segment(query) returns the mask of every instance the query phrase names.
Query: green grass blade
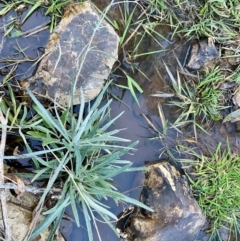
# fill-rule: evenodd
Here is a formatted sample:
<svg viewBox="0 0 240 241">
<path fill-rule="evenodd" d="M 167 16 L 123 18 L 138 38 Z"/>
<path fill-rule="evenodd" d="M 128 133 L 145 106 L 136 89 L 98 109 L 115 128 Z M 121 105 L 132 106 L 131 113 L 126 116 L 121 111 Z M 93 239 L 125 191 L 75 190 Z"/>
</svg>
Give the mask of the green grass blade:
<svg viewBox="0 0 240 241">
<path fill-rule="evenodd" d="M 41 6 L 42 2 L 41 1 L 37 1 L 31 8 L 28 12 L 24 19 L 23 19 L 21 24 L 23 24 L 36 10 L 37 9 Z"/>
<path fill-rule="evenodd" d="M 70 186 L 69 191 L 70 201 L 71 205 L 74 218 L 78 227 L 80 227 L 79 217 L 78 212 L 76 205 L 75 194 L 75 189 L 74 191 L 73 186 Z"/>
<path fill-rule="evenodd" d="M 46 188 L 45 189 L 45 190 L 40 199 L 38 205 L 38 209 L 40 205 L 40 204 L 44 202 L 46 196 L 52 187 L 53 187 L 54 183 L 59 175 L 59 174 L 62 170 L 64 164 L 65 165 L 72 157 L 73 156 L 69 155 L 69 151 L 68 153 L 67 151 L 64 157 L 62 157 L 62 159 L 59 163 L 55 170 L 54 171 L 52 176 L 49 180 Z"/>
<path fill-rule="evenodd" d="M 62 208 L 62 212 L 58 215 L 54 223 L 53 227 L 52 227 L 48 237 L 46 241 L 52 241 L 56 232 L 60 225 L 60 223 L 62 219 L 65 209 L 66 208 Z"/>
<path fill-rule="evenodd" d="M 82 88 L 81 89 L 81 102 L 79 111 L 78 116 L 77 124 L 76 126 L 76 130 L 74 130 L 75 133 L 75 131 L 80 129 L 80 126 L 83 121 L 83 116 L 85 104 L 84 98 L 84 94 Z"/>
<path fill-rule="evenodd" d="M 89 206 L 98 212 L 102 213 L 106 215 L 107 215 L 115 220 L 117 220 L 117 217 L 112 213 L 105 208 L 104 208 L 101 206 L 97 204 L 96 205 L 96 200 L 94 200 L 91 196 L 87 195 L 84 195 L 84 198 Z"/>
<path fill-rule="evenodd" d="M 56 122 L 56 121 L 49 112 L 50 111 L 47 111 L 37 99 L 27 87 L 26 89 L 29 95 L 34 102 L 37 106 L 41 113 L 41 116 L 46 119 L 47 123 L 48 123 L 61 133 L 64 137 L 64 138 L 68 140 L 68 135 L 66 135 L 65 131 L 62 130 Z"/>
<path fill-rule="evenodd" d="M 88 235 L 89 241 L 93 241 L 93 236 L 91 223 L 91 219 L 88 212 L 88 209 L 84 201 L 82 203 L 82 207 L 85 220 L 88 233 Z"/>
<path fill-rule="evenodd" d="M 133 85 L 136 86 L 132 83 L 136 83 L 135 82 L 130 76 L 126 75 L 129 89 L 134 99 L 138 105 L 139 105 L 139 104 L 136 94 L 134 90 Z M 139 85 L 139 88 L 142 92 L 142 90 Z"/>
<path fill-rule="evenodd" d="M 143 90 L 140 86 L 134 79 L 129 76 L 128 75 L 128 79 L 130 79 L 133 86 L 141 93 L 143 93 Z"/>
</svg>

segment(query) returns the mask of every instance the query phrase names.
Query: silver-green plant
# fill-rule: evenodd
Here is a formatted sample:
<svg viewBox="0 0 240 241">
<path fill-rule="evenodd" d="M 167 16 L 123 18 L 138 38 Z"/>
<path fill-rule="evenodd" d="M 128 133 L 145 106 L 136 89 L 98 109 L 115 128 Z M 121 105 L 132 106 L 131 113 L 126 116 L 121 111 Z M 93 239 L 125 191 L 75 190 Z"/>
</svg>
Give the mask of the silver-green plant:
<svg viewBox="0 0 240 241">
<path fill-rule="evenodd" d="M 45 191 L 41 197 L 37 209 L 43 204 L 51 188 L 53 188 L 56 182 L 61 180 L 63 184 L 60 198 L 54 206 L 49 210 L 43 213 L 46 217 L 42 223 L 34 230 L 28 240 L 32 240 L 45 229 L 50 226 L 53 222 L 58 223 L 62 216 L 65 208 L 69 205 L 71 205 L 76 223 L 80 226 L 79 216 L 76 205 L 80 205 L 83 211 L 90 241 L 93 241 L 92 228 L 92 223 L 97 228 L 97 221 L 94 214 L 98 214 L 102 219 L 115 230 L 112 221 L 118 218 L 108 210 L 108 206 L 102 203 L 102 199 L 112 198 L 117 204 L 120 202 L 127 202 L 141 207 L 150 210 L 150 208 L 140 202 L 129 197 L 119 192 L 113 183 L 113 177 L 121 173 L 138 170 L 143 170 L 143 168 L 133 168 L 131 162 L 126 160 L 121 160 L 120 157 L 132 150 L 137 143 L 133 143 L 127 146 L 121 144 L 130 141 L 116 136 L 120 130 L 107 130 L 122 113 L 113 119 L 109 119 L 110 106 L 111 100 L 101 107 L 100 105 L 103 95 L 108 86 L 107 84 L 103 90 L 93 103 L 86 106 L 82 103 L 78 113 L 74 113 L 71 103 L 65 110 L 58 110 L 55 104 L 54 111 L 51 112 L 45 108 L 28 89 L 29 95 L 34 103 L 33 107 L 37 113 L 33 117 L 36 121 L 30 124 L 25 124 L 25 119 L 28 112 L 24 111 L 22 118 L 18 127 L 19 132 L 29 153 L 22 156 L 25 157 L 31 157 L 36 170 L 36 174 L 32 181 L 46 177 L 46 173 L 50 175 Z M 28 144 L 28 139 L 34 139 L 42 142 L 42 151 L 34 152 Z M 84 104 L 84 95 L 82 92 L 81 100 Z M 100 241 L 101 239 L 98 229 L 97 231 Z M 7 158 L 21 158 L 19 157 L 4 157 Z"/>
</svg>

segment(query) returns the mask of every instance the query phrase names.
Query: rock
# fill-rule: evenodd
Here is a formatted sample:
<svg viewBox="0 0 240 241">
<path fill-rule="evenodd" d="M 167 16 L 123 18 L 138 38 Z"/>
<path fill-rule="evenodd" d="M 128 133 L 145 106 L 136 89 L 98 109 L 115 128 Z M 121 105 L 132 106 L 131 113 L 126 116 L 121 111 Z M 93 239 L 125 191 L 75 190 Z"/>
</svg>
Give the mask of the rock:
<svg viewBox="0 0 240 241">
<path fill-rule="evenodd" d="M 240 88 L 237 88 L 233 95 L 232 100 L 234 105 L 239 108 L 240 106 Z"/>
<path fill-rule="evenodd" d="M 51 35 L 45 49 L 45 52 L 34 76 L 29 79 L 29 89 L 41 96 L 54 100 L 59 104 L 63 106 L 69 106 L 71 87 L 74 86 L 74 93 L 73 104 L 79 104 L 81 100 L 80 93 L 80 89 L 82 86 L 85 97 L 85 101 L 91 100 L 97 96 L 101 89 L 111 70 L 113 65 L 117 59 L 117 55 L 119 38 L 112 27 L 105 21 L 101 17 L 90 2 L 70 4 L 65 10 L 63 18 Z M 72 84 L 75 80 L 75 86 Z"/>
<path fill-rule="evenodd" d="M 198 42 L 193 43 L 193 44 L 190 51 L 190 55 L 188 58 L 188 62 L 186 66 L 188 69 L 193 70 L 198 70 L 203 66 L 207 64 L 211 61 L 218 58 L 219 56 L 216 47 L 212 38 L 210 38 L 207 40 L 205 39 Z"/>
<path fill-rule="evenodd" d="M 16 198 L 7 190 L 6 193 L 7 204 L 7 208 L 8 220 L 11 228 L 12 236 L 15 240 L 23 240 L 25 236 L 29 229 L 33 216 L 33 211 L 37 204 L 40 198 L 41 197 L 25 192 L 22 198 L 19 200 Z M 34 240 L 42 241 L 46 241 L 51 231 L 51 226 L 44 231 L 35 239 Z M 53 241 L 64 241 L 64 238 L 60 235 L 62 234 L 57 234 L 59 235 L 55 236 Z M 2 212 L 1 207 L 0 209 L 0 223 L 3 227 Z M 38 222 L 42 222 L 44 218 L 43 216 L 40 216 Z"/>
<path fill-rule="evenodd" d="M 206 220 L 202 212 L 195 199 L 191 195 L 187 182 L 176 169 L 176 168 L 167 162 L 164 162 L 152 165 L 145 173 L 146 177 L 140 200 L 145 204 L 152 208 L 155 212 L 151 212 L 141 209 L 139 213 L 130 217 L 126 226 L 125 233 L 127 237 L 125 240 L 130 241 L 193 241 L 200 230 L 203 226 Z"/>
</svg>

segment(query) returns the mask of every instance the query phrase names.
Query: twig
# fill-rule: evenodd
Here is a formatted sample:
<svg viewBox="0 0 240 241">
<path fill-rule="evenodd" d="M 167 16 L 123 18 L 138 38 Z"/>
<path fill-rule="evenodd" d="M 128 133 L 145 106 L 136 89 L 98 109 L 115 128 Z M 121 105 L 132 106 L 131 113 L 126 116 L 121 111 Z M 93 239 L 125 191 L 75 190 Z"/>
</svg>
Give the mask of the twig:
<svg viewBox="0 0 240 241">
<path fill-rule="evenodd" d="M 40 188 L 32 186 L 26 186 L 24 187 L 26 192 L 29 192 L 35 194 L 43 193 L 45 190 L 45 188 Z M 13 183 L 3 183 L 5 184 L 0 184 L 0 189 L 16 189 L 14 190 L 18 189 L 18 185 Z M 49 193 L 52 194 L 61 193 L 62 189 L 58 188 L 53 188 L 51 189 L 50 189 Z"/>
<path fill-rule="evenodd" d="M 32 214 L 32 219 L 31 224 L 30 224 L 26 234 L 25 235 L 23 239 L 23 241 L 28 241 L 30 236 L 31 236 L 32 233 L 35 228 L 37 223 L 39 220 L 40 215 L 43 207 L 44 202 L 43 201 L 40 205 L 39 209 L 35 209 L 37 208 L 37 206 L 34 210 Z"/>
<path fill-rule="evenodd" d="M 4 46 L 4 44 L 6 39 L 5 34 L 4 34 L 0 35 L 2 36 L 2 38 L 0 42 L 0 54 L 2 50 Z M 4 18 L 2 18 L 3 20 L 3 27 L 4 33 L 6 33 L 6 27 Z"/>
<path fill-rule="evenodd" d="M 1 240 L 5 241 L 4 237 L 3 239 L 4 228 L 1 223 L 0 226 L 0 237 L 1 235 L 0 240 Z M 13 236 L 11 240 L 12 241 L 17 241 Z"/>
<path fill-rule="evenodd" d="M 7 127 L 6 127 L 8 120 L 8 118 L 9 108 L 6 115 L 6 117 L 5 119 L 2 112 L 0 108 L 0 122 L 1 122 L 3 126 L 2 129 L 2 133 L 0 147 L 0 184 L 3 184 L 4 182 L 4 171 L 3 158 L 5 149 L 7 132 Z M 1 202 L 2 214 L 3 221 L 5 233 L 5 241 L 11 241 L 11 232 L 10 225 L 9 225 L 7 212 L 6 199 L 5 190 L 1 189 L 0 192 L 0 198 Z"/>
</svg>

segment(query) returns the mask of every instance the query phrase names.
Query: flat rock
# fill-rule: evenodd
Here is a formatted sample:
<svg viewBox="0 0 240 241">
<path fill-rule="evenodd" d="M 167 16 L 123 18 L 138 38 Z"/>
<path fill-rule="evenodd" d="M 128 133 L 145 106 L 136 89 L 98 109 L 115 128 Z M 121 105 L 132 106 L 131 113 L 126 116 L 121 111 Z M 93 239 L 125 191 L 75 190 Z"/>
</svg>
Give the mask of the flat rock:
<svg viewBox="0 0 240 241">
<path fill-rule="evenodd" d="M 14 240 L 19 240 L 17 241 L 23 240 L 30 227 L 34 212 L 33 211 L 34 209 L 37 205 L 40 198 L 41 197 L 25 192 L 23 195 L 20 199 L 15 198 L 10 192 L 8 189 L 6 192 L 6 198 L 7 202 L 6 204 L 7 208 L 8 220 L 11 230 L 12 238 L 13 236 Z M 46 241 L 51 231 L 51 226 L 45 229 L 36 239 L 33 240 L 42 241 Z M 64 241 L 64 239 L 61 234 L 57 234 L 59 235 L 54 237 L 53 241 Z M 3 228 L 2 210 L 0 206 L 0 224 Z M 36 221 L 41 222 L 42 222 L 44 218 L 41 214 L 38 220 Z M 3 233 L 1 229 L 0 234 L 0 238 Z"/>
<path fill-rule="evenodd" d="M 113 65 L 117 59 L 118 44 L 119 38 L 112 27 L 105 21 L 102 18 L 90 2 L 72 4 L 66 7 L 63 18 L 54 30 L 49 39 L 46 47 L 45 52 L 34 76 L 29 79 L 29 89 L 38 95 L 46 97 L 52 100 L 56 100 L 57 103 L 63 106 L 68 106 L 70 99 L 71 88 L 73 88 L 74 95 L 73 104 L 78 104 L 81 102 L 80 91 L 81 87 L 85 96 L 85 101 L 91 100 L 97 96 L 109 75 Z"/>
<path fill-rule="evenodd" d="M 189 57 L 188 58 L 188 62 L 186 66 L 188 69 L 193 70 L 199 70 L 202 66 L 206 65 L 211 61 L 216 59 L 219 57 L 218 52 L 213 40 L 210 38 L 208 39 L 201 40 L 192 44 Z"/>
<path fill-rule="evenodd" d="M 182 177 L 175 167 L 167 162 L 162 162 L 157 164 L 151 165 L 145 174 L 146 177 L 144 185 L 140 198 L 142 202 L 152 208 L 155 212 L 151 212 L 141 209 L 138 214 L 132 215 L 129 219 L 125 229 L 125 240 L 130 241 L 191 241 L 195 240 L 196 236 L 205 223 L 205 217 L 202 212 L 195 199 L 193 198 L 189 189 L 187 181 Z"/>
</svg>

